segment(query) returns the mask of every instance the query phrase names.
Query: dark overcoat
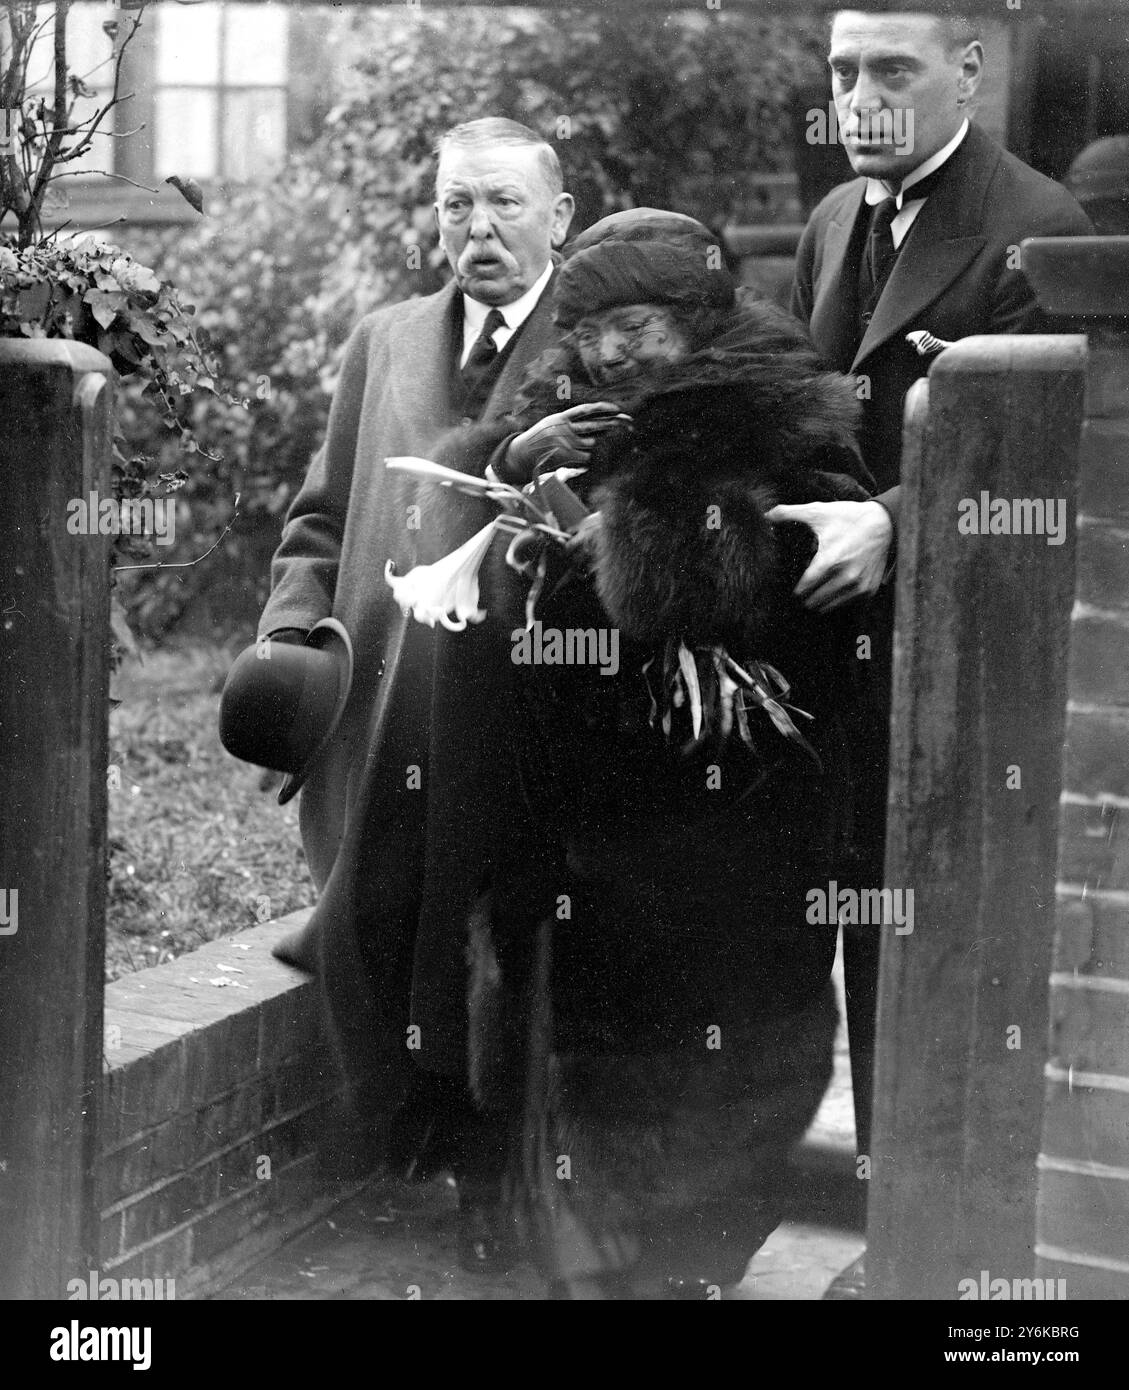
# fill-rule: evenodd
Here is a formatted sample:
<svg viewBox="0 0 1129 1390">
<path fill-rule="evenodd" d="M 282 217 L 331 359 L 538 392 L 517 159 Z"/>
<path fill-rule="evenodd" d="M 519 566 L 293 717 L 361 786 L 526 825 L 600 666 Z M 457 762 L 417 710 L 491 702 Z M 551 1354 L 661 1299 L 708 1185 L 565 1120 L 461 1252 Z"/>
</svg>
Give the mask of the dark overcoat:
<svg viewBox="0 0 1129 1390">
<path fill-rule="evenodd" d="M 344 623 L 355 649 L 355 680 L 341 726 L 300 794 L 302 840 L 320 893 L 313 922 L 330 1025 L 355 1103 L 363 1111 L 387 1113 L 409 1081 L 413 1062 L 440 1072 L 465 1069 L 464 979 L 448 948 L 451 921 L 462 921 L 476 889 L 497 813 L 486 802 L 492 783 L 476 761 L 485 751 L 481 711 L 492 717 L 487 685 L 498 665 L 488 628 L 455 633 L 427 628 L 401 612 L 384 577 L 386 561 L 400 574 L 448 554 L 494 516 L 497 508 L 385 471 L 385 456 L 427 455 L 437 436 L 459 423 L 449 393 L 453 334 L 461 331 L 461 299 L 453 284 L 435 295 L 382 309 L 361 321 L 348 344 L 330 416 L 327 438 L 291 508 L 272 568 L 272 593 L 258 625 L 261 634 L 287 627 L 307 629 L 329 614 Z M 530 361 L 556 340 L 550 317 L 551 281 L 534 312 L 522 327 L 483 415 L 505 411 Z"/>
</svg>

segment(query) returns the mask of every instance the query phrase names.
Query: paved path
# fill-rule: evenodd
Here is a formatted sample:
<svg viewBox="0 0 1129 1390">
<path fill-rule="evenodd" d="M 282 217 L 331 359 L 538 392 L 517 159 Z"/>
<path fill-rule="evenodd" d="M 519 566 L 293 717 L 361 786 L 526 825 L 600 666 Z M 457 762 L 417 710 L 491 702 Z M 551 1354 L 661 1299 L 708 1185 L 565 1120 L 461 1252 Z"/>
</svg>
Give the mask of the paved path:
<svg viewBox="0 0 1129 1390">
<path fill-rule="evenodd" d="M 216 1297 L 231 1300 L 403 1300 L 410 1299 L 501 1300 L 543 1300 L 544 1285 L 533 1269 L 526 1266 L 501 1279 L 463 1273 L 456 1262 L 454 1240 L 456 1203 L 453 1182 L 440 1180 L 423 1187 L 376 1182 L 234 1282 Z M 863 1185 L 855 1178 L 853 1121 L 845 1033 L 841 1025 L 836 1047 L 835 1076 L 818 1114 L 794 1159 L 795 1181 L 787 1218 L 752 1259 L 744 1281 L 734 1296 L 743 1300 L 817 1300 L 832 1278 L 863 1250 Z M 837 965 L 836 976 L 842 1018 L 841 975 Z"/>
</svg>

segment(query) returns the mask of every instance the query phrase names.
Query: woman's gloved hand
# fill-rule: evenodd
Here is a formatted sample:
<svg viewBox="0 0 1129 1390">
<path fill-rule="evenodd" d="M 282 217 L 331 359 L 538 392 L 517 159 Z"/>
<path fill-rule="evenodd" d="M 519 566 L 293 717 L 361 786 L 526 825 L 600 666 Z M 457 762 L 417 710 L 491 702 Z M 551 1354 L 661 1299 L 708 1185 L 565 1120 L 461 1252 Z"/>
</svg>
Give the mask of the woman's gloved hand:
<svg viewBox="0 0 1129 1390">
<path fill-rule="evenodd" d="M 586 465 L 591 451 L 601 436 L 614 428 L 630 422 L 630 418 L 610 402 L 597 402 L 572 407 L 545 417 L 513 439 L 508 446 L 506 461 L 510 469 L 528 478 L 536 468 L 548 464 L 554 467 Z"/>
</svg>

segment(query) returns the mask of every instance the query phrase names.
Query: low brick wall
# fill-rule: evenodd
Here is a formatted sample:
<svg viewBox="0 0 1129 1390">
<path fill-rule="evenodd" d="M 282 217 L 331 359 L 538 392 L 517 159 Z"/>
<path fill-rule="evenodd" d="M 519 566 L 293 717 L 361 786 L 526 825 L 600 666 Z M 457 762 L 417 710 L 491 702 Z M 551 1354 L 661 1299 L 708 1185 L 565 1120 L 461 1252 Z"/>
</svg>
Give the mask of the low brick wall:
<svg viewBox="0 0 1129 1390">
<path fill-rule="evenodd" d="M 309 910 L 215 941 L 169 963 L 132 974 L 107 986 L 105 997 L 105 1061 L 100 1120 L 101 1150 L 96 1187 L 101 1220 L 100 1256 L 103 1273 L 120 1278 L 174 1278 L 177 1298 L 207 1293 L 319 1217 L 350 1191 L 324 1173 L 317 1150 L 334 1111 L 338 1081 L 320 1025 L 316 982 L 269 955 L 277 937 L 308 919 Z"/>
</svg>

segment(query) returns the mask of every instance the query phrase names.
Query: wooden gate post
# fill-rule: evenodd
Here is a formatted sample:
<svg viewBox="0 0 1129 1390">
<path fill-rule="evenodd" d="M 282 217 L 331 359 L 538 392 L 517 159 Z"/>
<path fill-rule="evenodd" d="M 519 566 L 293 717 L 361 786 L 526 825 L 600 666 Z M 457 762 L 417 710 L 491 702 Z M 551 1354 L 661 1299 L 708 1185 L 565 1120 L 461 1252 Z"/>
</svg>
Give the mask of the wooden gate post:
<svg viewBox="0 0 1129 1390">
<path fill-rule="evenodd" d="M 72 500 L 110 497 L 111 363 L 94 349 L 73 342 L 0 340 L 0 784 L 4 800 L 0 809 L 0 1299 L 60 1298 L 68 1280 L 97 1268 L 94 1178 L 97 1096 L 102 1059 L 109 621 L 109 535 L 74 534 L 67 528 Z"/>
<path fill-rule="evenodd" d="M 909 397 L 898 579 L 886 885 L 913 896 L 912 930 L 883 925 L 867 1258 L 871 1297 L 956 1300 L 965 1279 L 1030 1277 L 1034 1265 L 1035 1177 L 1042 1109 L 1068 631 L 1074 581 L 1075 476 L 1087 346 L 1082 336 L 972 337 L 943 352 Z"/>
</svg>

